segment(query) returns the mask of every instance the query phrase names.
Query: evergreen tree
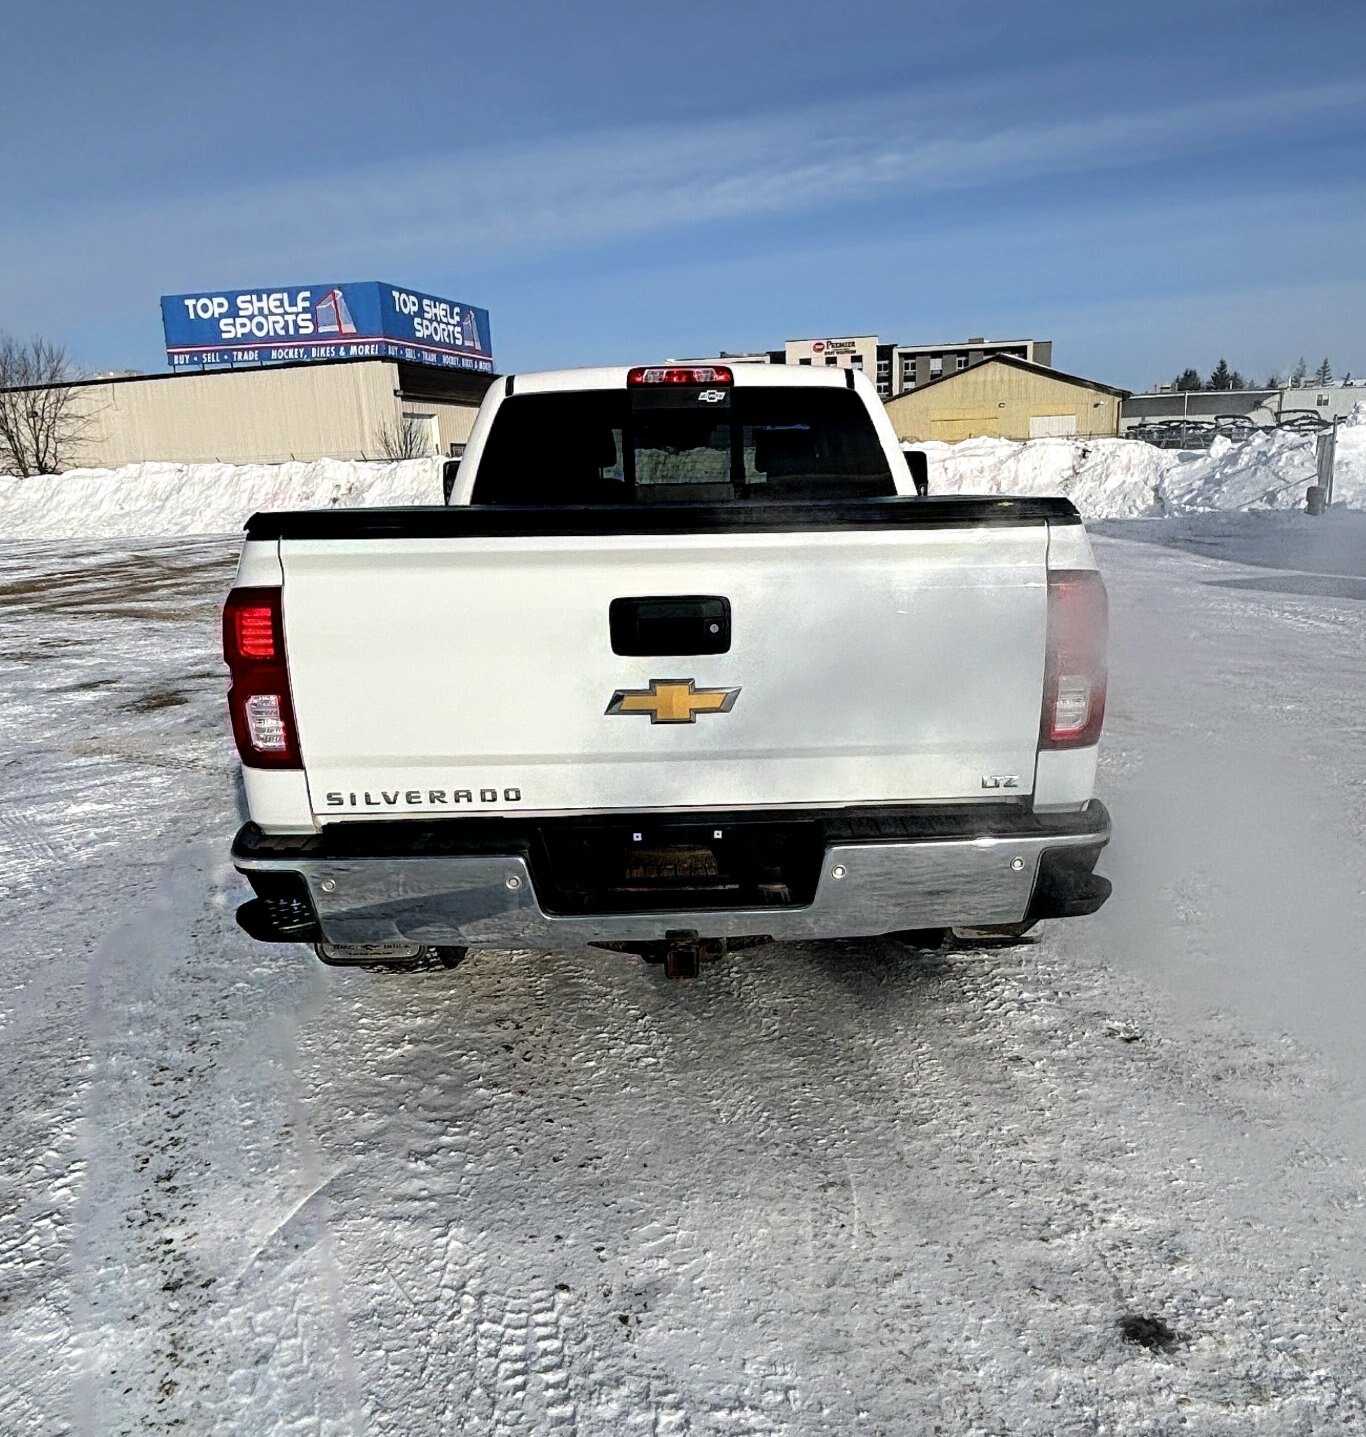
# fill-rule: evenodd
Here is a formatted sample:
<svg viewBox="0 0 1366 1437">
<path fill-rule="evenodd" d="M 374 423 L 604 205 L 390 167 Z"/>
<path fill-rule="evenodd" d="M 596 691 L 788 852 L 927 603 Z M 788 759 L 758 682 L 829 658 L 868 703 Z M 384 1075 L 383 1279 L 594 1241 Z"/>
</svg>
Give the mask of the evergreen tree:
<svg viewBox="0 0 1366 1437">
<path fill-rule="evenodd" d="M 1283 385 L 1283 381 L 1280 375 L 1273 371 L 1267 378 L 1265 387 L 1269 389 L 1280 389 Z"/>
<path fill-rule="evenodd" d="M 1199 391 L 1203 386 L 1200 374 L 1195 368 L 1188 367 L 1174 380 L 1173 385 L 1174 389 L 1179 392 L 1186 391 Z"/>
<path fill-rule="evenodd" d="M 1325 357 L 1315 372 L 1314 377 L 1315 384 L 1321 386 L 1328 386 L 1332 384 L 1333 377 L 1329 359 Z"/>
<path fill-rule="evenodd" d="M 1291 388 L 1303 387 L 1307 379 L 1308 371 L 1305 359 L 1301 355 L 1291 374 L 1289 382 Z"/>
<path fill-rule="evenodd" d="M 1242 390 L 1248 387 L 1244 378 L 1239 371 L 1235 370 L 1230 372 L 1228 388 L 1232 390 Z"/>
<path fill-rule="evenodd" d="M 1211 373 L 1205 387 L 1209 390 L 1226 390 L 1232 387 L 1231 382 L 1231 373 L 1225 359 L 1221 357 L 1215 368 Z"/>
</svg>

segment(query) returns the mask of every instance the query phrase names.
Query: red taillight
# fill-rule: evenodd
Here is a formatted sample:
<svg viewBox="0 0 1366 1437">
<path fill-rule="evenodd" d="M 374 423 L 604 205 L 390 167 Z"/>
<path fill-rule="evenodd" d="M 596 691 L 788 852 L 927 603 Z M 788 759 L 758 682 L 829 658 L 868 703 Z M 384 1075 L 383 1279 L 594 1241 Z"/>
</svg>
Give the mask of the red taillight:
<svg viewBox="0 0 1366 1437">
<path fill-rule="evenodd" d="M 669 366 L 632 368 L 628 373 L 627 380 L 629 386 L 666 385 L 704 385 L 731 384 L 733 380 L 732 370 L 726 366 L 717 365 L 713 366 Z"/>
<path fill-rule="evenodd" d="M 1047 654 L 1040 745 L 1044 750 L 1088 747 L 1098 743 L 1103 723 L 1106 697 L 1106 652 L 1108 613 L 1106 592 L 1099 573 L 1088 570 L 1054 570 L 1048 574 L 1048 623 Z"/>
<path fill-rule="evenodd" d="M 276 608 L 268 605 L 243 604 L 233 609 L 233 627 L 229 642 L 237 657 L 242 659 L 270 661 L 276 659 Z"/>
<path fill-rule="evenodd" d="M 281 589 L 253 587 L 233 589 L 227 598 L 223 613 L 223 649 L 232 677 L 228 698 L 234 738 L 243 763 L 253 767 L 288 768 L 302 767 L 283 642 Z"/>
</svg>

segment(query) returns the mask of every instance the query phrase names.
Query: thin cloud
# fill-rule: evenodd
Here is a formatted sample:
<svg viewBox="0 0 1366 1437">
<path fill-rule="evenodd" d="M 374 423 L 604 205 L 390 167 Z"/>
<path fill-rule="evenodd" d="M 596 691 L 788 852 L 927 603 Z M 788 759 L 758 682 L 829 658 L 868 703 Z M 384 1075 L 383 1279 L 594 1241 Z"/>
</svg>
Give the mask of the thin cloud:
<svg viewBox="0 0 1366 1437">
<path fill-rule="evenodd" d="M 148 208 L 73 213 L 69 224 L 25 231 L 11 219 L 0 261 L 0 282 L 6 290 L 47 295 L 63 290 L 70 302 L 108 291 L 381 273 L 487 268 L 607 245 L 702 233 L 713 224 L 800 215 L 894 196 L 904 198 L 1025 179 L 1044 180 L 1131 160 L 1171 159 L 1299 125 L 1363 111 L 1363 97 L 1355 86 L 1326 85 L 1056 122 L 1011 123 L 979 97 L 948 120 L 921 95 L 892 97 L 854 107 L 816 106 L 766 118 L 742 117 L 600 131 L 475 152 L 457 152 L 209 194 L 182 195 Z"/>
</svg>

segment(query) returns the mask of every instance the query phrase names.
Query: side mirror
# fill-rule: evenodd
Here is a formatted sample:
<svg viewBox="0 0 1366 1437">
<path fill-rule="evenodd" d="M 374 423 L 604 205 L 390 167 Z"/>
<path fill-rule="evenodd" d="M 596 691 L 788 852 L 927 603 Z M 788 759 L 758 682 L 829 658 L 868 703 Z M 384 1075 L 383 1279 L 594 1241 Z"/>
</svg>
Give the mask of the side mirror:
<svg viewBox="0 0 1366 1437">
<path fill-rule="evenodd" d="M 458 476 L 461 461 L 457 459 L 444 461 L 442 468 L 443 501 L 445 505 L 450 506 L 451 498 Z"/>
<path fill-rule="evenodd" d="M 928 456 L 924 451 L 908 450 L 904 454 L 917 496 L 922 497 L 929 493 L 929 477 Z"/>
</svg>

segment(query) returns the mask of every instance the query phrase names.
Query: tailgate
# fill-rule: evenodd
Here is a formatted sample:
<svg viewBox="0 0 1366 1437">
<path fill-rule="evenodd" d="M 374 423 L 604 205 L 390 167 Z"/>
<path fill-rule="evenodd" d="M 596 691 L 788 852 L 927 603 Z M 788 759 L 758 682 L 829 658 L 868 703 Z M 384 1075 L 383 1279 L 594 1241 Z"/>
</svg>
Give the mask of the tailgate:
<svg viewBox="0 0 1366 1437">
<path fill-rule="evenodd" d="M 482 812 L 555 813 L 998 800 L 1032 791 L 1045 664 L 1048 524 L 855 531 L 333 539 L 282 538 L 286 651 L 312 808 L 322 820 Z M 653 651 L 679 637 L 666 626 L 643 630 L 646 653 L 614 653 L 610 617 L 613 600 L 668 596 L 725 599 L 731 623 L 727 653 Z"/>
</svg>

